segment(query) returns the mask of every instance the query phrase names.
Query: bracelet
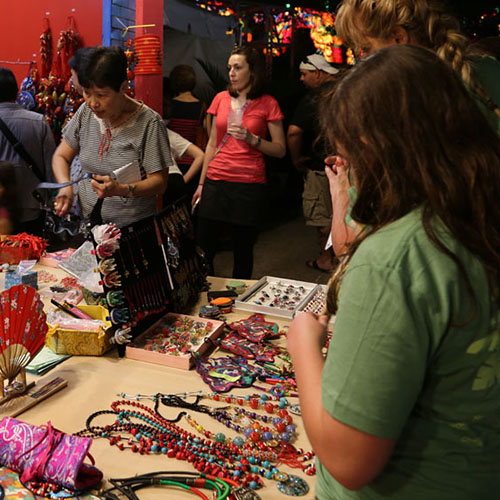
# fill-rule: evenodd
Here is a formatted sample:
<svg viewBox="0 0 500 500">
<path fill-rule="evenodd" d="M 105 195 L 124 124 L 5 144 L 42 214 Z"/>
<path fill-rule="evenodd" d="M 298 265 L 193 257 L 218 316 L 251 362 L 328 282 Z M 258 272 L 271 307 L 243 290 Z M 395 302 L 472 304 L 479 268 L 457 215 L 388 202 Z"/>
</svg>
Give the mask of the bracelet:
<svg viewBox="0 0 500 500">
<path fill-rule="evenodd" d="M 197 186 L 203 186 L 205 184 L 200 184 Z"/>
<path fill-rule="evenodd" d="M 257 138 L 257 142 L 255 146 L 253 147 L 258 148 L 261 144 L 261 138 L 260 136 L 256 136 Z"/>
</svg>

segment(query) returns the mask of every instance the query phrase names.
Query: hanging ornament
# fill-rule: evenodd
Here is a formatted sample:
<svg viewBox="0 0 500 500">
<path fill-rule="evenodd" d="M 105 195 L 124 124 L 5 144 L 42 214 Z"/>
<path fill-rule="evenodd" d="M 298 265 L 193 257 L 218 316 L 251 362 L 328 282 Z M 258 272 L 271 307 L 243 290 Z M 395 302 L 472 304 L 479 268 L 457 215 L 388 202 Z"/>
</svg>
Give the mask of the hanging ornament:
<svg viewBox="0 0 500 500">
<path fill-rule="evenodd" d="M 162 74 L 162 63 L 160 41 L 160 37 L 156 35 L 143 35 L 135 38 L 134 43 L 135 58 L 136 62 L 135 69 L 135 74 Z"/>
<path fill-rule="evenodd" d="M 68 63 L 69 60 L 77 49 L 79 44 L 79 38 L 75 28 L 75 21 L 73 16 L 69 16 L 67 20 L 68 25 L 67 29 L 61 31 L 57 43 L 57 70 L 53 72 L 58 76 L 66 80 L 70 78 L 71 75 Z"/>
<path fill-rule="evenodd" d="M 43 31 L 40 37 L 40 51 L 39 72 L 41 78 L 45 78 L 49 76 L 50 71 L 52 63 L 52 48 L 51 33 L 50 26 L 48 18 L 44 18 L 43 23 Z"/>
</svg>

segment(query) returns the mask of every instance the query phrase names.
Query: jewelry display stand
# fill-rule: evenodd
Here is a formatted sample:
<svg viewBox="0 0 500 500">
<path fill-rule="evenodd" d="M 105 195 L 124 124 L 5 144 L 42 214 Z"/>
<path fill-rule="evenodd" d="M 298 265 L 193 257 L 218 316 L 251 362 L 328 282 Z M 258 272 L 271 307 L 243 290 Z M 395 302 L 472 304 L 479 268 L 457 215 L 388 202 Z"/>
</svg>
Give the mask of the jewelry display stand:
<svg viewBox="0 0 500 500">
<path fill-rule="evenodd" d="M 127 335 L 135 338 L 166 312 L 186 312 L 198 301 L 200 292 L 207 288 L 207 269 L 202 252 L 196 247 L 191 219 L 185 203 L 181 202 L 166 207 L 162 212 L 115 231 L 111 239 L 115 239 L 114 245 L 110 245 L 108 240 L 97 241 L 94 237 L 95 250 L 98 261 L 98 270 L 101 274 L 103 286 L 113 325 L 121 332 L 127 331 Z M 123 336 L 116 343 L 125 343 L 129 339 Z M 124 355 L 125 351 L 122 345 L 119 350 L 120 355 Z"/>
</svg>

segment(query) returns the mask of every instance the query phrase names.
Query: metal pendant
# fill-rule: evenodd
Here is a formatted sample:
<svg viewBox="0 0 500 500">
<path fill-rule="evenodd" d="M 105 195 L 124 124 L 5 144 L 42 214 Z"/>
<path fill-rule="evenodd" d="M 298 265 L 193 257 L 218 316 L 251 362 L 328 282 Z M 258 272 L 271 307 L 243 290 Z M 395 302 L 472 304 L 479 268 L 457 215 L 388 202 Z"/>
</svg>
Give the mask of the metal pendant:
<svg viewBox="0 0 500 500">
<path fill-rule="evenodd" d="M 231 491 L 231 492 L 234 496 L 236 500 L 261 500 L 261 497 L 252 489 L 241 486 L 239 486 Z"/>
<path fill-rule="evenodd" d="M 309 490 L 309 486 L 305 480 L 297 476 L 289 474 L 283 473 L 279 473 L 276 482 L 278 490 L 282 493 L 289 496 L 303 496 L 307 494 Z"/>
</svg>

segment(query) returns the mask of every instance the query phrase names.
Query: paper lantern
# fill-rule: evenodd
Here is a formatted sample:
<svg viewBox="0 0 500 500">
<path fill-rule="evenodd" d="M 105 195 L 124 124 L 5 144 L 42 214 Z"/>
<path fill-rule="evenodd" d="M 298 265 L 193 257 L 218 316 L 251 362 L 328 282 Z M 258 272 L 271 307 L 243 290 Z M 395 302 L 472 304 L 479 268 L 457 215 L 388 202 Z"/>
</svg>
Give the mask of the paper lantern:
<svg viewBox="0 0 500 500">
<path fill-rule="evenodd" d="M 160 41 L 160 37 L 156 35 L 143 35 L 135 38 L 134 41 L 134 48 L 136 59 L 135 69 L 134 71 L 136 75 L 143 74 L 162 74 L 162 63 Z"/>
</svg>

